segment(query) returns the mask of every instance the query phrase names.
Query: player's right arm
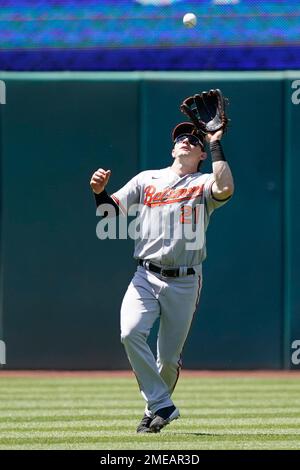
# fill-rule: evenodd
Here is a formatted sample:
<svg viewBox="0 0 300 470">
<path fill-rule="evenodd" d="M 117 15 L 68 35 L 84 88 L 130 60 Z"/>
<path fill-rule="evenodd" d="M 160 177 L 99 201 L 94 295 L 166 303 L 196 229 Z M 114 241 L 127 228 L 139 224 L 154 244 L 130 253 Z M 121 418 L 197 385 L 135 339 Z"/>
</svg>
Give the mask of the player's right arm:
<svg viewBox="0 0 300 470">
<path fill-rule="evenodd" d="M 111 197 L 106 192 L 105 188 L 109 180 L 111 174 L 111 170 L 106 170 L 99 168 L 92 176 L 90 183 L 91 188 L 93 191 L 97 208 L 103 204 L 109 204 L 113 206 L 115 210 L 115 215 L 119 215 L 119 207 Z"/>
<path fill-rule="evenodd" d="M 99 194 L 103 192 L 109 180 L 111 174 L 111 170 L 105 170 L 101 168 L 99 168 L 92 176 L 90 183 L 90 185 L 92 189 L 95 194 Z"/>
<path fill-rule="evenodd" d="M 139 203 L 140 199 L 140 192 L 139 175 L 134 177 L 124 186 L 119 190 L 111 195 L 112 196 L 108 195 L 105 189 L 111 174 L 111 170 L 105 170 L 100 168 L 93 174 L 90 183 L 90 185 L 94 193 L 97 207 L 103 204 L 112 204 L 116 210 L 116 214 L 119 215 L 120 209 L 123 214 L 126 214 L 128 209 L 131 205 Z"/>
</svg>

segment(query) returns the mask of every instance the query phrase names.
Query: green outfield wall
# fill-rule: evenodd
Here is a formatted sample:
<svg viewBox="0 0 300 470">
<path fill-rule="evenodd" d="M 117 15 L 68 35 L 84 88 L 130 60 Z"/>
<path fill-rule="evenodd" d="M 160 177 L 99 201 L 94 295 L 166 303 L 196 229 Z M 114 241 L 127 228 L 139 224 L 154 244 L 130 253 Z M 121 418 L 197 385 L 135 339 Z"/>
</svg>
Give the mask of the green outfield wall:
<svg viewBox="0 0 300 470">
<path fill-rule="evenodd" d="M 55 369 L 125 369 L 129 367 L 119 336 L 119 312 L 121 301 L 135 268 L 132 240 L 99 240 L 96 236 L 97 217 L 89 183 L 92 172 L 99 167 L 112 169 L 109 192 L 115 191 L 141 170 L 168 166 L 171 161 L 171 129 L 185 117 L 179 112 L 179 103 L 187 96 L 206 89 L 218 87 L 230 98 L 230 128 L 223 140 L 223 146 L 234 175 L 236 187 L 234 199 L 213 214 L 207 235 L 208 256 L 204 266 L 204 279 L 201 299 L 183 355 L 185 368 L 218 369 L 262 369 L 300 368 L 291 361 L 293 340 L 300 340 L 300 237 L 298 176 L 300 172 L 300 106 L 295 99 L 295 81 L 300 78 L 300 72 L 252 73 L 0 73 L 6 88 L 6 104 L 0 104 L 1 182 L 1 246 L 2 298 L 1 339 L 6 342 L 6 368 Z M 209 158 L 202 171 L 211 172 Z"/>
</svg>

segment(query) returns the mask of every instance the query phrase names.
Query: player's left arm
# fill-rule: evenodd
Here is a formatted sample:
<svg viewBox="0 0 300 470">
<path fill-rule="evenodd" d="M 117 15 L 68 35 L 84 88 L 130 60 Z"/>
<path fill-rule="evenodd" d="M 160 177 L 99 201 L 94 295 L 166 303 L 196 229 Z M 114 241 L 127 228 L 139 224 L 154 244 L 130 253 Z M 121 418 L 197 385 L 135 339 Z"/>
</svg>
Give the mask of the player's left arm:
<svg viewBox="0 0 300 470">
<path fill-rule="evenodd" d="M 206 139 L 209 143 L 212 160 L 213 174 L 215 180 L 212 186 L 212 194 L 215 199 L 220 201 L 225 200 L 231 197 L 234 191 L 234 183 L 232 174 L 228 163 L 225 158 L 222 146 L 220 141 L 224 132 L 220 130 L 212 134 L 207 134 Z"/>
</svg>

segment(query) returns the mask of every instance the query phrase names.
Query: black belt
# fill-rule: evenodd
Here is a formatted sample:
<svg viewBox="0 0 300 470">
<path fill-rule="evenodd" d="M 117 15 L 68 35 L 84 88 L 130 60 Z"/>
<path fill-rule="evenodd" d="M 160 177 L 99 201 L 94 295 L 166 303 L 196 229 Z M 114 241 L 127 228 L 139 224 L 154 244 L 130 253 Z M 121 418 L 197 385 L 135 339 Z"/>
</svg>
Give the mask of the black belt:
<svg viewBox="0 0 300 470">
<path fill-rule="evenodd" d="M 150 271 L 157 273 L 163 276 L 164 277 L 179 277 L 180 275 L 180 269 L 178 268 L 171 268 L 167 269 L 161 268 L 155 265 L 150 262 L 147 262 L 141 259 L 137 261 L 139 266 L 143 266 Z M 186 275 L 190 275 L 195 274 L 195 270 L 192 268 L 187 268 L 186 273 Z"/>
</svg>

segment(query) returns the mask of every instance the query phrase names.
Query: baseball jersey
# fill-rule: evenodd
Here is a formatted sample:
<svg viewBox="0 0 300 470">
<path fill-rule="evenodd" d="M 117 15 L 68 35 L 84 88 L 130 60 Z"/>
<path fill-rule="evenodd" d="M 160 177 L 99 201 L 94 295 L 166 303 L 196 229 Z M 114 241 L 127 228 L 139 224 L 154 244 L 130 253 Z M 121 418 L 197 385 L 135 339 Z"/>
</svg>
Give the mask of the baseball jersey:
<svg viewBox="0 0 300 470">
<path fill-rule="evenodd" d="M 203 174 L 199 172 L 190 174 L 180 177 L 169 167 L 159 170 L 149 170 L 141 172 L 133 178 L 123 187 L 110 196 L 119 207 L 121 213 L 136 216 L 134 233 L 135 243 L 134 258 L 148 260 L 162 267 L 190 267 L 200 265 L 206 257 L 205 233 L 207 229 L 210 217 L 215 209 L 225 204 L 230 198 L 221 201 L 214 198 L 212 194 L 213 174 Z"/>
</svg>

